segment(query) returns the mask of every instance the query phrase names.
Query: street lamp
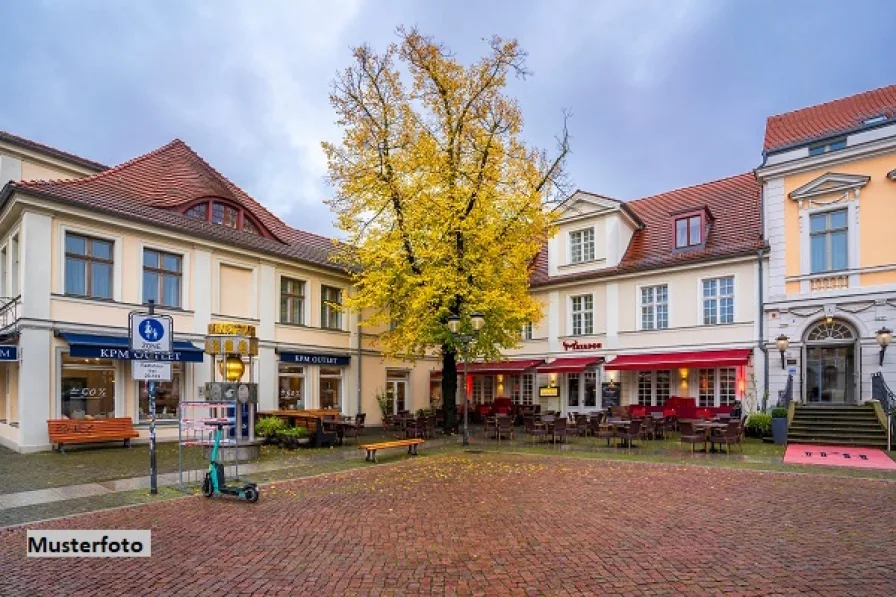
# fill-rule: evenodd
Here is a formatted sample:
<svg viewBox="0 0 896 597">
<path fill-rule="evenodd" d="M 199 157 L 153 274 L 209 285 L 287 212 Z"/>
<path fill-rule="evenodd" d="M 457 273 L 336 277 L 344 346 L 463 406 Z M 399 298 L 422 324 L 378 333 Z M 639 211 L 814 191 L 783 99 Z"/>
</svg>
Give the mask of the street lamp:
<svg viewBox="0 0 896 597">
<path fill-rule="evenodd" d="M 785 335 L 781 334 L 776 339 L 776 346 L 780 352 L 781 356 L 782 369 L 786 369 L 785 357 L 785 353 L 789 346 L 789 338 Z"/>
<path fill-rule="evenodd" d="M 885 327 L 883 327 L 876 332 L 876 339 L 881 348 L 879 356 L 879 365 L 882 366 L 886 350 L 892 340 L 892 331 Z"/>
<path fill-rule="evenodd" d="M 463 431 L 463 446 L 469 446 L 468 407 L 467 384 L 467 369 L 469 357 L 469 344 L 473 342 L 486 322 L 483 315 L 477 311 L 470 315 L 470 325 L 472 329 L 472 333 L 461 333 L 461 320 L 459 316 L 453 315 L 448 317 L 447 322 L 447 327 L 456 340 L 462 345 L 462 356 L 464 364 L 463 375 L 464 396 L 463 409 L 464 420 Z"/>
</svg>

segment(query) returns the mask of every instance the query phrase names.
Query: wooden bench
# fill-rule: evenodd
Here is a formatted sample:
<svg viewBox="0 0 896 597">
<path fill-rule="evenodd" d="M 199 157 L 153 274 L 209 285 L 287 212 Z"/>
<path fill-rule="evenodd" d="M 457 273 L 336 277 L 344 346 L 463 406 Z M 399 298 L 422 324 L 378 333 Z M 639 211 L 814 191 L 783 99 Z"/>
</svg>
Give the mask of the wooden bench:
<svg viewBox="0 0 896 597">
<path fill-rule="evenodd" d="M 129 447 L 131 438 L 135 438 L 140 435 L 134 428 L 131 418 L 106 418 L 102 419 L 66 419 L 48 420 L 48 434 L 52 444 L 56 444 L 56 449 L 64 454 L 64 445 L 116 441 L 123 441 L 125 447 Z"/>
<path fill-rule="evenodd" d="M 417 446 L 424 443 L 423 439 L 416 438 L 411 439 L 398 440 L 371 444 L 360 445 L 358 448 L 366 450 L 366 461 L 370 461 L 377 462 L 376 454 L 377 450 L 408 446 L 408 454 L 417 456 Z"/>
</svg>

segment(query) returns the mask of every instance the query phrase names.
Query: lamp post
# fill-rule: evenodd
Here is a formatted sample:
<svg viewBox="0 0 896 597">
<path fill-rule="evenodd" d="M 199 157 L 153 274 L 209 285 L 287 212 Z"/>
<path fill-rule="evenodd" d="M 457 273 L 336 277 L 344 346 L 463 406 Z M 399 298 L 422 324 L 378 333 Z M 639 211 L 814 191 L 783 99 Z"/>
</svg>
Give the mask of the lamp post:
<svg viewBox="0 0 896 597">
<path fill-rule="evenodd" d="M 780 352 L 781 356 L 782 369 L 786 369 L 785 354 L 789 346 L 789 338 L 785 335 L 781 334 L 776 339 L 776 346 Z"/>
<path fill-rule="evenodd" d="M 477 311 L 470 315 L 470 326 L 472 329 L 472 333 L 465 333 L 461 332 L 461 320 L 459 316 L 453 315 L 447 319 L 447 326 L 456 341 L 460 343 L 462 347 L 463 369 L 463 381 L 464 391 L 463 414 L 464 418 L 463 431 L 463 446 L 469 446 L 468 407 L 467 384 L 467 372 L 469 356 L 469 346 L 475 339 L 484 325 L 485 319 L 483 315 Z"/>
<path fill-rule="evenodd" d="M 883 327 L 876 332 L 876 339 L 881 348 L 879 356 L 879 365 L 883 366 L 884 356 L 887 348 L 892 340 L 892 331 L 885 327 Z"/>
</svg>

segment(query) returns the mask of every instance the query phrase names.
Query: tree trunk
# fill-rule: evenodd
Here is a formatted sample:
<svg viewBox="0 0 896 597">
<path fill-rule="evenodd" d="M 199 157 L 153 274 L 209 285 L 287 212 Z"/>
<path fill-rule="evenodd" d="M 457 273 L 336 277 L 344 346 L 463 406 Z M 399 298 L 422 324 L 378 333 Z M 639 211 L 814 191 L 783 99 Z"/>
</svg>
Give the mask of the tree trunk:
<svg viewBox="0 0 896 597">
<path fill-rule="evenodd" d="M 457 431 L 457 369 L 456 354 L 453 348 L 443 345 L 442 350 L 442 399 L 444 418 L 444 430 L 446 434 Z"/>
</svg>

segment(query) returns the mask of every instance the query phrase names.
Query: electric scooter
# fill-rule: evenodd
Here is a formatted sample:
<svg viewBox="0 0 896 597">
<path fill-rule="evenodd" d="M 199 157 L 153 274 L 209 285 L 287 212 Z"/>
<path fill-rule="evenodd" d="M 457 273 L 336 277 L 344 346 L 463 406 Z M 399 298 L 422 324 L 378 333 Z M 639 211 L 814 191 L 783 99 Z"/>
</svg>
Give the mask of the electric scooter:
<svg viewBox="0 0 896 597">
<path fill-rule="evenodd" d="M 206 474 L 202 486 L 202 496 L 209 497 L 216 495 L 223 495 L 232 496 L 253 503 L 257 502 L 259 498 L 259 491 L 255 483 L 248 482 L 240 486 L 228 486 L 226 482 L 223 463 L 218 462 L 218 455 L 223 425 L 219 423 L 216 427 L 214 444 L 210 458 L 209 470 Z"/>
</svg>

